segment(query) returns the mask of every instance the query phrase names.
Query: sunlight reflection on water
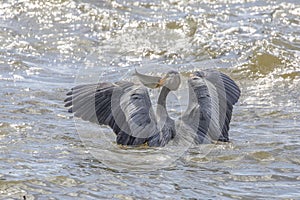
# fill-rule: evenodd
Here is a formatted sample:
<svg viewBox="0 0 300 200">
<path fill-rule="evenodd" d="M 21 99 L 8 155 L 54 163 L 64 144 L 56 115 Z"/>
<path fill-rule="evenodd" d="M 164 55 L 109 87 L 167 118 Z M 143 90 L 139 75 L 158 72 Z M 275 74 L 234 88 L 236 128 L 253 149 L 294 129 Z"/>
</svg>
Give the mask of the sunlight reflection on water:
<svg viewBox="0 0 300 200">
<path fill-rule="evenodd" d="M 224 198 L 232 199 L 247 198 L 273 199 L 278 198 L 300 198 L 299 187 L 300 109 L 299 89 L 300 83 L 299 58 L 299 6 L 295 0 L 283 1 L 191 1 L 187 2 L 173 1 L 34 1 L 24 0 L 3 2 L 0 6 L 0 98 L 1 102 L 0 109 L 0 198 L 22 199 L 24 195 L 29 199 L 51 198 L 62 199 L 68 198 L 101 199 L 111 198 L 122 199 L 138 198 L 153 199 Z M 120 149 L 114 142 L 114 137 L 110 129 L 84 122 L 69 115 L 63 105 L 63 100 L 68 89 L 81 82 L 116 81 L 124 78 L 132 80 L 131 73 L 135 67 L 146 73 L 158 75 L 171 68 L 180 71 L 183 76 L 196 69 L 217 68 L 232 77 L 238 84 L 242 91 L 241 99 L 235 107 L 230 132 L 231 143 L 211 146 L 207 145 L 179 149 L 180 156 L 162 169 L 153 163 L 155 159 L 162 163 L 173 156 L 165 152 L 177 150 L 170 148 L 161 154 L 149 149 Z M 151 164 L 128 162 L 128 153 L 138 154 L 152 160 Z M 114 154 L 114 159 L 106 163 L 91 152 L 91 147 L 97 150 L 97 145 L 103 145 L 96 153 Z M 78 126 L 88 136 L 92 134 L 90 147 L 81 140 Z M 183 107 L 177 105 L 175 100 L 171 108 L 173 116 L 177 116 Z M 146 167 L 141 171 L 130 170 L 140 164 Z M 185 95 L 175 93 L 180 101 Z M 125 162 L 117 164 L 119 155 Z M 128 170 L 120 172 L 118 166 Z"/>
</svg>

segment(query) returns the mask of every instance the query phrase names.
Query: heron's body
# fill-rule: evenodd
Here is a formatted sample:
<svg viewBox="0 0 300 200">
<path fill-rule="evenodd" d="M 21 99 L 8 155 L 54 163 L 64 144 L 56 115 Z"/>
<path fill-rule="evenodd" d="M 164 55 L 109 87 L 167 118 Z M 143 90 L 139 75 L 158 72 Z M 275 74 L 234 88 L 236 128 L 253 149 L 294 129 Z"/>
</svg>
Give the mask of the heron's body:
<svg viewBox="0 0 300 200">
<path fill-rule="evenodd" d="M 150 146 L 164 146 L 177 135 L 176 130 L 175 121 L 169 117 L 166 107 L 166 100 L 169 92 L 177 90 L 180 84 L 180 78 L 178 72 L 171 71 L 163 78 L 149 76 L 136 73 L 144 85 L 124 81 L 113 83 L 103 83 L 80 85 L 73 88 L 67 95 L 69 96 L 65 101 L 67 107 L 72 106 L 68 112 L 73 112 L 76 117 L 102 125 L 108 125 L 116 135 L 116 140 L 118 144 L 127 145 L 136 145 L 147 144 Z M 229 141 L 228 133 L 230 120 L 231 120 L 232 107 L 238 99 L 240 94 L 239 88 L 229 77 L 224 74 L 214 70 L 205 70 L 201 72 L 195 72 L 192 77 L 188 79 L 189 95 L 189 100 L 188 107 L 181 119 L 183 124 L 193 131 L 193 135 L 195 143 L 201 143 L 212 140 Z M 153 110 L 150 98 L 146 86 L 151 88 L 162 87 L 157 103 L 157 109 L 156 114 Z"/>
</svg>

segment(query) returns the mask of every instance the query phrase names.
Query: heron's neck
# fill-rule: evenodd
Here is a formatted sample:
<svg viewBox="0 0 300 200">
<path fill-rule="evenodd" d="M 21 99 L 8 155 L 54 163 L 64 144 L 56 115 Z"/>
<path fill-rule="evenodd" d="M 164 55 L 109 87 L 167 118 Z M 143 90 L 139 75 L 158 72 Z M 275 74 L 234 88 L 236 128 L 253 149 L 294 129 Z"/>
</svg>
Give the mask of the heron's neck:
<svg viewBox="0 0 300 200">
<path fill-rule="evenodd" d="M 166 100 L 168 93 L 169 95 L 170 89 L 166 87 L 162 87 L 162 89 L 159 96 L 158 101 L 158 105 L 162 106 L 162 107 L 166 108 Z"/>
<path fill-rule="evenodd" d="M 166 103 L 167 95 L 169 94 L 170 90 L 170 89 L 166 87 L 162 87 L 162 90 L 161 91 L 158 99 L 157 114 L 160 116 L 165 115 L 163 116 L 168 116 L 168 114 L 166 110 Z"/>
</svg>

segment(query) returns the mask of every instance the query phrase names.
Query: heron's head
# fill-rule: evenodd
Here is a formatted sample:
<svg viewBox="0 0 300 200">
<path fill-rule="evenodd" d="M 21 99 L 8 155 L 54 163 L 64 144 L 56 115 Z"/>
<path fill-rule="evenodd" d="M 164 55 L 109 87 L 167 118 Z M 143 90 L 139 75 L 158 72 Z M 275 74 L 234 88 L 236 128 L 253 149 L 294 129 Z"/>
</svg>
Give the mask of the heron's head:
<svg viewBox="0 0 300 200">
<path fill-rule="evenodd" d="M 205 72 L 201 71 L 198 71 L 194 72 L 189 76 L 194 77 L 192 76 L 197 77 L 205 77 L 206 76 Z"/>
<path fill-rule="evenodd" d="M 189 84 L 189 86 L 196 87 L 198 87 L 206 85 L 204 79 L 203 79 L 205 76 L 205 74 L 201 72 L 195 72 L 191 74 L 190 75 L 190 79 L 188 80 Z"/>
<path fill-rule="evenodd" d="M 163 86 L 168 88 L 172 91 L 174 91 L 178 89 L 180 85 L 181 81 L 180 74 L 176 71 L 172 71 L 174 70 L 170 71 L 162 78 L 160 80 L 158 84 L 158 87 Z"/>
</svg>

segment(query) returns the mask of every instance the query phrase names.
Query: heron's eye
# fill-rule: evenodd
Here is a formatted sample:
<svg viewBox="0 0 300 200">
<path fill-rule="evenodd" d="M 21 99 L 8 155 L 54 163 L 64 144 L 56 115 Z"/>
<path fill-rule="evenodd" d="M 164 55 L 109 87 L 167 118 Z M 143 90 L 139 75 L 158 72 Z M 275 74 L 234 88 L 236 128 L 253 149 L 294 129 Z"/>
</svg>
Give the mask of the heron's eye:
<svg viewBox="0 0 300 200">
<path fill-rule="evenodd" d="M 137 100 L 135 99 L 141 99 L 139 95 L 137 94 L 133 94 L 131 95 L 131 99 Z"/>
</svg>

